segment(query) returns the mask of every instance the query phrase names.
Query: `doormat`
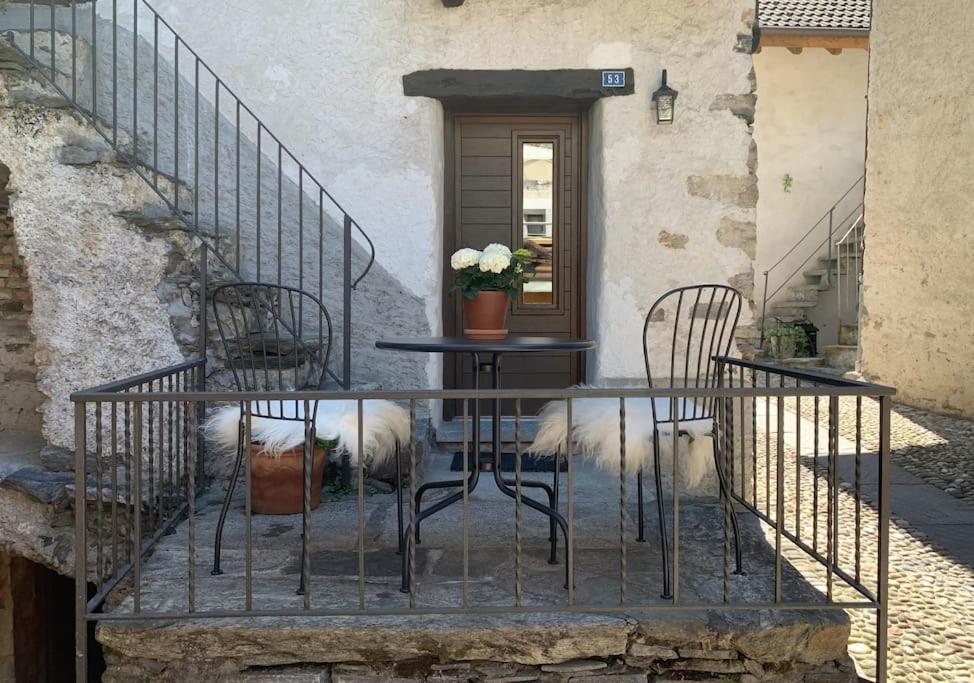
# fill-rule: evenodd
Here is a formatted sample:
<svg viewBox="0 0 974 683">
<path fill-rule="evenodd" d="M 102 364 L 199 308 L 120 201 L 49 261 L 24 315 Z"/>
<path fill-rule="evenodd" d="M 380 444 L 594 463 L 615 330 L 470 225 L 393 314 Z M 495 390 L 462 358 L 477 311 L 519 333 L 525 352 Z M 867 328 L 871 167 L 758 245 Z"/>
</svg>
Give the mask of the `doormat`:
<svg viewBox="0 0 974 683">
<path fill-rule="evenodd" d="M 554 472 L 554 457 L 544 457 L 522 454 L 521 472 Z M 501 471 L 507 473 L 514 473 L 516 454 L 512 452 L 501 452 Z M 451 472 L 463 472 L 463 451 L 456 451 L 453 456 L 450 469 Z M 474 455 L 471 451 L 468 455 L 468 471 L 473 471 Z M 560 464 L 560 472 L 567 472 L 567 459 L 562 458 Z M 489 452 L 483 452 L 483 459 L 491 458 Z"/>
</svg>

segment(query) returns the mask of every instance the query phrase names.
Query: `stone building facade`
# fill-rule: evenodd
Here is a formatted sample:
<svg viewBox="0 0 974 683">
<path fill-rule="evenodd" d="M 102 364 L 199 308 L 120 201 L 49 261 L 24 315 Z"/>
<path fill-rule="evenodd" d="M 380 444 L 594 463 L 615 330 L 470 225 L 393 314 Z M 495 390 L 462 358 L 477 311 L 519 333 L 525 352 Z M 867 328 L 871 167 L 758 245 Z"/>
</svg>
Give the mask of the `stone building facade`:
<svg viewBox="0 0 974 683">
<path fill-rule="evenodd" d="M 967 112 L 974 93 L 974 48 L 964 37 L 974 32 L 974 15 L 964 0 L 938 3 L 935 13 L 907 3 L 876 2 L 870 68 L 866 197 L 865 201 L 869 235 L 865 260 L 861 371 L 869 378 L 896 385 L 903 401 L 938 411 L 974 417 L 974 389 L 968 380 L 974 371 L 974 334 L 970 266 L 974 256 L 972 229 L 974 199 L 967 181 L 974 121 Z M 950 45 L 950 66 L 945 65 L 943 46 Z M 925 43 L 921 37 L 937 37 Z"/>
</svg>

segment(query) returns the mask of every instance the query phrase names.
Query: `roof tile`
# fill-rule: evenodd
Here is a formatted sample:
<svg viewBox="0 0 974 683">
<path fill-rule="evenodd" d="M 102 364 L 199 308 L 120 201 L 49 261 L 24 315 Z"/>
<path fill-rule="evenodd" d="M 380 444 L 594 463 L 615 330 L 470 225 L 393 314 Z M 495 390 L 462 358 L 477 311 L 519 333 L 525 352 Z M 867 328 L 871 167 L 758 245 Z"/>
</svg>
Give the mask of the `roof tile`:
<svg viewBox="0 0 974 683">
<path fill-rule="evenodd" d="M 758 0 L 758 19 L 761 26 L 767 28 L 853 29 L 869 29 L 871 14 L 870 0 Z"/>
</svg>

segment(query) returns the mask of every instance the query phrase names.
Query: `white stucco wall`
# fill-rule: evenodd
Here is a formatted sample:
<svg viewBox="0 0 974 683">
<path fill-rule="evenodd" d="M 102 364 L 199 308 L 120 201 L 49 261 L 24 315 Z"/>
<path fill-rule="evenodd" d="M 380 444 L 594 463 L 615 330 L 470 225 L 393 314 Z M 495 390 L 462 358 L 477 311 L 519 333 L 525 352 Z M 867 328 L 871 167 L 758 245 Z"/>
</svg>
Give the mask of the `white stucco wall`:
<svg viewBox="0 0 974 683">
<path fill-rule="evenodd" d="M 753 189 L 749 187 L 747 161 L 750 132 L 744 122 L 714 100 L 750 93 L 751 56 L 736 46 L 739 34 L 749 33 L 750 0 L 694 0 L 680 4 L 662 0 L 628 0 L 608 9 L 598 0 L 471 0 L 456 10 L 444 8 L 439 0 L 382 0 L 269 3 L 258 0 L 210 3 L 162 0 L 154 5 L 230 86 L 243 97 L 375 239 L 379 261 L 413 293 L 426 299 L 430 328 L 441 329 L 443 152 L 442 107 L 437 101 L 403 96 L 402 75 L 427 68 L 551 69 L 632 66 L 635 70 L 636 94 L 600 102 L 593 118 L 593 167 L 590 233 L 606 230 L 590 264 L 590 334 L 600 340 L 591 379 L 642 376 L 639 340 L 642 318 L 655 296 L 666 288 L 692 281 L 746 279 L 752 263 L 745 251 L 720 245 L 715 234 L 723 217 L 753 223 Z M 675 125 L 656 126 L 650 101 L 662 68 L 669 68 L 670 83 L 680 91 Z M 662 230 L 689 236 L 679 249 L 660 243 Z M 438 385 L 441 375 L 438 359 L 430 358 L 429 381 Z"/>
<path fill-rule="evenodd" d="M 971 265 L 974 261 L 974 194 L 971 190 L 972 146 L 974 139 L 974 118 L 969 113 L 974 94 L 974 17 L 969 0 L 941 0 L 934 11 L 914 3 L 876 2 L 874 7 L 870 69 L 866 209 L 867 237 L 864 267 L 864 311 L 862 317 L 861 368 L 866 377 L 897 386 L 901 400 L 937 410 L 974 416 L 974 300 L 971 296 Z"/>
<path fill-rule="evenodd" d="M 797 55 L 782 47 L 771 47 L 754 55 L 758 94 L 755 122 L 755 139 L 759 148 L 756 273 L 758 278 L 757 296 L 762 296 L 761 274 L 786 254 L 864 173 L 868 51 L 847 49 L 836 56 L 821 48 L 809 48 Z M 773 291 L 808 257 L 813 254 L 828 232 L 827 222 L 823 222 L 794 253 L 769 274 L 769 290 Z M 862 201 L 862 183 L 837 207 L 835 221 L 839 221 Z M 786 174 L 793 179 L 790 191 L 783 188 Z M 774 300 L 785 300 L 788 296 L 787 287 Z M 794 284 L 802 284 L 800 273 Z"/>
</svg>

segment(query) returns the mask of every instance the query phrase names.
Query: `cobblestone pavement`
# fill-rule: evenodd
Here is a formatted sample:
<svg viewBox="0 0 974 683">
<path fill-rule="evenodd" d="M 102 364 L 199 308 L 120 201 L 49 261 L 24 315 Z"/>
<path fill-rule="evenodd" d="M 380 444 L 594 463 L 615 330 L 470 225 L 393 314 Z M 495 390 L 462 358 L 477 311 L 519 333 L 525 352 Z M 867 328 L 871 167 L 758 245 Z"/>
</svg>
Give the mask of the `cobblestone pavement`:
<svg viewBox="0 0 974 683">
<path fill-rule="evenodd" d="M 889 680 L 900 682 L 974 682 L 974 569 L 941 550 L 906 520 L 893 516 L 890 526 L 889 599 L 890 611 L 888 660 Z M 974 450 L 974 434 L 969 423 L 896 406 L 890 429 L 896 463 L 937 486 L 949 490 L 938 467 L 949 468 L 964 462 L 964 440 Z M 825 529 L 829 528 L 827 458 L 818 457 L 816 486 L 815 460 L 803 444 L 800 462 L 793 447 L 784 449 L 784 527 L 794 533 L 800 518 L 802 539 L 825 555 L 833 552 Z M 877 500 L 875 480 L 863 485 L 859 505 L 852 487 L 840 482 L 837 499 L 840 527 L 837 565 L 852 575 L 859 575 L 870 590 L 875 588 L 878 515 L 871 502 Z M 849 610 L 853 625 L 849 650 L 864 676 L 871 678 L 875 671 L 875 616 L 871 610 Z M 777 466 L 774 449 L 767 459 L 762 449 L 757 460 L 756 508 L 775 514 Z M 825 594 L 829 580 L 824 568 L 795 546 L 785 542 L 783 555 Z M 864 438 L 862 459 L 875 457 L 867 452 L 875 445 L 879 415 L 874 401 L 863 401 Z M 852 589 L 833 575 L 833 598 L 837 601 L 861 599 Z M 855 398 L 839 411 L 850 418 L 851 431 L 842 429 L 842 437 L 854 439 Z M 925 454 L 939 452 L 939 467 L 931 464 Z M 855 526 L 861 527 L 861 543 L 855 544 Z M 768 540 L 774 543 L 774 528 L 767 527 Z M 847 442 L 840 452 L 849 453 Z M 814 491 L 818 491 L 817 515 Z M 795 430 L 786 425 L 786 434 Z"/>
<path fill-rule="evenodd" d="M 974 421 L 938 414 L 912 407 L 894 403 L 891 412 L 891 446 L 893 462 L 917 477 L 959 499 L 974 504 Z M 877 447 L 879 416 L 878 401 L 866 397 L 862 402 L 862 420 L 863 450 L 874 451 Z M 840 433 L 854 442 L 856 418 L 856 398 L 842 397 L 839 402 Z M 814 408 L 811 399 L 802 399 L 802 415 L 813 420 Z M 823 424 L 827 419 L 827 400 L 821 400 L 820 419 Z"/>
</svg>

